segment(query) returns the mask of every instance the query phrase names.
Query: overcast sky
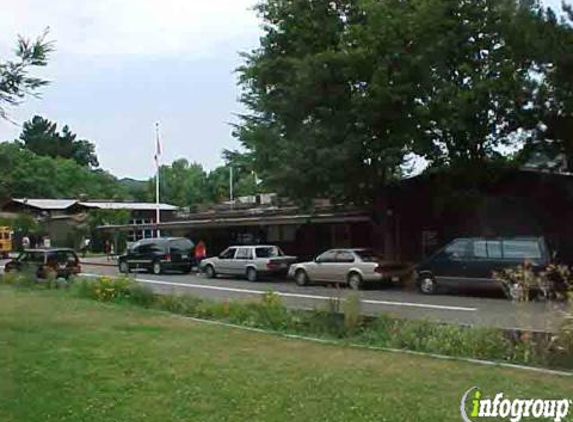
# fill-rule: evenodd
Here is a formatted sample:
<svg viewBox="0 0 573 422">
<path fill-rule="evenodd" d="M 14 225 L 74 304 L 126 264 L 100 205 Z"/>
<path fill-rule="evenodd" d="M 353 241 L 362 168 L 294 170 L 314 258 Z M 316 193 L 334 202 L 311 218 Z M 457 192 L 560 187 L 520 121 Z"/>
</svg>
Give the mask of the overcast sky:
<svg viewBox="0 0 573 422">
<path fill-rule="evenodd" d="M 121 177 L 148 178 L 153 174 L 154 122 L 161 121 L 164 154 L 163 161 L 168 162 L 180 157 L 199 162 L 210 169 L 222 163 L 221 153 L 224 148 L 235 149 L 240 145 L 232 138 L 229 123 L 235 121 L 234 114 L 241 111 L 234 70 L 241 62 L 237 52 L 250 50 L 257 46 L 260 33 L 260 23 L 251 9 L 257 0 L 0 0 L 2 11 L 0 15 L 0 58 L 10 57 L 18 33 L 27 36 L 39 35 L 46 26 L 50 26 L 50 38 L 56 41 L 57 50 L 51 58 L 48 68 L 39 73 L 53 82 L 43 90 L 43 99 L 29 99 L 20 107 L 10 110 L 10 117 L 20 124 L 37 113 L 60 124 L 67 124 L 81 137 L 95 142 L 102 167 Z M 21 128 L 0 119 L 0 141 L 16 139 Z M 547 4 L 557 8 L 561 0 L 543 0 Z"/>
</svg>

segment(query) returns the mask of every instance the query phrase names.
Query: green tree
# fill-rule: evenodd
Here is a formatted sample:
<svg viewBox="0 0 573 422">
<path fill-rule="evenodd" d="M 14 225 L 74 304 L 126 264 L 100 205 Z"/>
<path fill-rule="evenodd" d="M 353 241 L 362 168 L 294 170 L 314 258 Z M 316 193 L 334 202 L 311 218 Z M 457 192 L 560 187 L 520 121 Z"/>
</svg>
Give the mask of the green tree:
<svg viewBox="0 0 573 422">
<path fill-rule="evenodd" d="M 560 20 L 550 8 L 540 15 L 540 22 L 531 32 L 529 38 L 529 51 L 534 53 L 539 83 L 533 103 L 538 124 L 537 129 L 525 146 L 524 150 L 520 157 L 525 161 L 529 159 L 531 152 L 544 152 L 549 159 L 563 153 L 566 158 L 569 171 L 573 171 L 573 8 L 563 3 L 564 15 Z"/>
<path fill-rule="evenodd" d="M 536 21 L 539 10 L 535 1 L 526 0 L 411 0 L 339 0 L 331 2 L 266 0 L 257 7 L 265 32 L 259 48 L 245 56 L 245 63 L 238 70 L 243 91 L 242 101 L 250 112 L 242 116 L 235 132 L 252 159 L 254 167 L 269 188 L 299 199 L 326 196 L 368 202 L 379 187 L 401 177 L 405 161 L 412 153 L 426 158 L 432 166 L 455 166 L 476 169 L 499 157 L 500 147 L 516 144 L 512 135 L 518 127 L 534 124 L 529 119 L 528 101 L 535 89 L 532 57 L 522 53 L 523 36 Z"/>
<path fill-rule="evenodd" d="M 501 158 L 500 147 L 516 145 L 515 133 L 519 129 L 529 129 L 536 124 L 530 108 L 530 103 L 537 84 L 535 79 L 533 57 L 524 50 L 523 37 L 536 24 L 539 8 L 534 1 L 496 0 L 462 0 L 440 2 L 440 30 L 431 42 L 441 47 L 434 51 L 429 73 L 431 90 L 421 102 L 418 115 L 424 142 L 414 144 L 413 151 L 425 157 L 434 166 L 450 166 L 478 171 L 483 165 Z"/>
<path fill-rule="evenodd" d="M 200 164 L 194 163 L 190 163 L 185 159 L 178 159 L 170 165 L 164 165 L 160 167 L 161 201 L 167 203 L 179 206 L 187 207 L 196 205 L 205 202 L 206 194 L 206 173 Z M 155 181 L 153 178 L 149 183 L 150 197 L 155 198 Z"/>
<path fill-rule="evenodd" d="M 95 151 L 95 146 L 90 142 L 86 140 L 77 140 L 77 135 L 71 131 L 67 125 L 63 127 L 61 133 L 57 131 L 57 124 L 50 121 L 40 116 L 34 116 L 31 120 L 24 123 L 22 132 L 19 138 L 26 148 L 38 155 L 53 157 L 51 158 L 59 157 L 70 159 L 83 166 L 99 167 L 99 163 Z"/>
<path fill-rule="evenodd" d="M 49 31 L 46 30 L 43 35 L 33 41 L 23 37 L 18 38 L 16 50 L 16 60 L 0 61 L 0 118 L 4 119 L 8 119 L 6 106 L 13 106 L 19 104 L 22 99 L 29 95 L 38 96 L 40 88 L 48 84 L 48 81 L 41 78 L 34 77 L 29 74 L 30 68 L 46 66 L 49 55 L 53 50 L 53 43 L 46 40 Z"/>
<path fill-rule="evenodd" d="M 2 173 L 0 180 L 0 198 L 20 197 L 33 198 L 75 198 L 86 197 L 92 199 L 128 199 L 129 195 L 126 188 L 118 182 L 116 178 L 107 172 L 99 169 L 93 170 L 80 165 L 73 160 L 37 155 L 17 143 L 0 143 L 0 166 Z"/>
</svg>

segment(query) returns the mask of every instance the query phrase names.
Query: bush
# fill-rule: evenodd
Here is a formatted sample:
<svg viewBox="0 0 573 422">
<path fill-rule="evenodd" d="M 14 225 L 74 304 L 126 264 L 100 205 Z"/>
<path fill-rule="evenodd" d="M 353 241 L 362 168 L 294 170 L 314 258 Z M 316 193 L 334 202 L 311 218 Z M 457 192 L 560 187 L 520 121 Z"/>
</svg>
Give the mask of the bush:
<svg viewBox="0 0 573 422">
<path fill-rule="evenodd" d="M 134 287 L 134 281 L 127 277 L 114 278 L 108 277 L 102 277 L 93 281 L 83 280 L 80 287 L 76 291 L 80 296 L 89 298 L 104 302 L 115 301 L 125 299 L 131 297 L 131 291 Z"/>
<path fill-rule="evenodd" d="M 36 284 L 38 280 L 36 275 L 32 272 L 19 272 L 11 271 L 13 272 L 3 273 L 1 280 L 2 283 L 19 287 L 32 287 Z"/>
<path fill-rule="evenodd" d="M 136 305 L 141 306 L 145 308 L 151 308 L 157 301 L 157 297 L 150 288 L 143 286 L 139 284 L 132 283 L 129 288 L 128 296 L 124 299 L 128 299 L 132 303 Z"/>
<path fill-rule="evenodd" d="M 567 292 L 573 288 L 573 279 L 569 267 L 560 265 L 551 264 L 541 271 L 535 269 L 531 263 L 527 262 L 517 267 L 506 269 L 494 273 L 494 277 L 497 281 L 501 282 L 505 293 L 507 297 L 518 302 L 530 301 L 534 296 L 545 300 L 564 301 L 568 299 Z"/>
<path fill-rule="evenodd" d="M 197 307 L 202 301 L 198 298 L 190 296 L 160 296 L 157 300 L 157 306 L 161 309 L 177 314 L 188 316 L 197 316 Z"/>
</svg>

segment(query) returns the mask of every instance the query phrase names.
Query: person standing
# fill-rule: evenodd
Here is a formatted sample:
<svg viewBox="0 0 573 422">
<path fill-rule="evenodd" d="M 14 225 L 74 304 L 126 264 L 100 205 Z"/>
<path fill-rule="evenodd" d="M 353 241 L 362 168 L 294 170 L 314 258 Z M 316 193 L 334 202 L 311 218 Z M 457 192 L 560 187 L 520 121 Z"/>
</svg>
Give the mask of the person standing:
<svg viewBox="0 0 573 422">
<path fill-rule="evenodd" d="M 86 257 L 88 251 L 91 243 L 91 239 L 88 237 L 86 237 L 83 242 L 82 249 L 82 256 L 85 257 Z"/>
<path fill-rule="evenodd" d="M 24 235 L 23 239 L 22 237 L 22 247 L 24 250 L 29 249 L 30 249 L 31 245 L 31 243 L 30 239 L 27 235 Z"/>
<path fill-rule="evenodd" d="M 105 240 L 104 247 L 104 252 L 106 256 L 108 261 L 110 260 L 111 247 L 111 243 L 109 240 Z"/>
<path fill-rule="evenodd" d="M 206 246 L 205 242 L 202 240 L 200 240 L 195 247 L 195 263 L 197 267 L 197 268 L 199 272 L 201 261 L 206 258 L 207 253 Z"/>
</svg>

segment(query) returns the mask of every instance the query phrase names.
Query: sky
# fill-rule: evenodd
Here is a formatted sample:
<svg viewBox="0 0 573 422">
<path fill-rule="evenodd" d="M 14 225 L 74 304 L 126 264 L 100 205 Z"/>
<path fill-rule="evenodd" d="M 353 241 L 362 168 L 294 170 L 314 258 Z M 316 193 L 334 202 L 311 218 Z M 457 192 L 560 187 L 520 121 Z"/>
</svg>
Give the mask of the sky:
<svg viewBox="0 0 573 422">
<path fill-rule="evenodd" d="M 166 163 L 182 157 L 200 163 L 208 170 L 222 164 L 221 152 L 225 149 L 236 149 L 241 146 L 232 136 L 232 123 L 237 121 L 236 114 L 244 111 L 238 100 L 239 92 L 235 70 L 241 63 L 239 52 L 256 49 L 261 33 L 260 22 L 252 8 L 257 0 L 0 0 L 2 11 L 0 15 L 0 58 L 11 58 L 17 35 L 33 37 L 50 27 L 49 39 L 54 40 L 56 49 L 46 68 L 34 73 L 50 80 L 51 84 L 43 89 L 41 99 L 29 98 L 18 107 L 8 110 L 13 123 L 0 120 L 0 141 L 17 139 L 22 123 L 37 114 L 63 125 L 67 124 L 81 138 L 94 142 L 101 166 L 117 176 L 144 179 L 151 177 L 154 171 L 154 149 L 155 123 L 160 122 L 163 155 L 161 160 Z M 545 4 L 555 8 L 559 7 L 561 0 L 543 0 Z"/>
</svg>

